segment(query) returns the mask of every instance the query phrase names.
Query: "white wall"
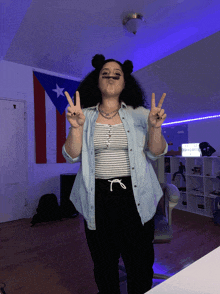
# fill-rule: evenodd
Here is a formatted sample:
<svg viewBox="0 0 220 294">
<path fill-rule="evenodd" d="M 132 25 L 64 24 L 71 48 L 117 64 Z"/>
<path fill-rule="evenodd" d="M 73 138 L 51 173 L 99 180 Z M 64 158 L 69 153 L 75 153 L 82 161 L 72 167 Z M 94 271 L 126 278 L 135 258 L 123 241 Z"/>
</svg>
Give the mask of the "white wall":
<svg viewBox="0 0 220 294">
<path fill-rule="evenodd" d="M 8 98 L 18 100 L 27 100 L 27 107 L 28 151 L 28 205 L 24 207 L 24 211 L 20 218 L 31 217 L 35 214 L 39 199 L 43 194 L 54 193 L 57 197 L 59 203 L 60 197 L 60 174 L 67 173 L 77 173 L 79 167 L 79 163 L 73 164 L 66 163 L 58 164 L 35 164 L 35 141 L 34 118 L 34 104 L 33 81 L 33 70 L 37 70 L 40 72 L 79 81 L 80 80 L 73 77 L 66 76 L 56 73 L 34 68 L 6 61 L 0 61 L 0 98 Z"/>
<path fill-rule="evenodd" d="M 220 118 L 213 119 L 205 120 L 203 120 L 189 123 L 189 129 L 188 127 L 189 133 L 188 132 L 189 138 L 189 142 L 187 143 L 202 142 L 207 142 L 217 151 L 212 155 L 215 156 L 220 156 Z"/>
</svg>

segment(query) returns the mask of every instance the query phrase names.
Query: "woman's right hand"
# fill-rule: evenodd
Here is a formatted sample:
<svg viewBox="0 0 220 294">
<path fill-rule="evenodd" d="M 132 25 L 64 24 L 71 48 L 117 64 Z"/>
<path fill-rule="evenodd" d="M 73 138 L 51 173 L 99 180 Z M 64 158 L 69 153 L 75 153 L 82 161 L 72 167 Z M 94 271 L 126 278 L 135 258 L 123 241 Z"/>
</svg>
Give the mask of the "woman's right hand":
<svg viewBox="0 0 220 294">
<path fill-rule="evenodd" d="M 67 108 L 67 118 L 73 128 L 77 128 L 84 125 L 85 120 L 85 116 L 82 111 L 80 101 L 80 96 L 78 91 L 76 91 L 76 106 L 74 106 L 73 102 L 68 92 L 66 90 L 64 93 L 69 103 L 70 107 Z M 76 114 L 74 115 L 73 113 L 75 112 Z"/>
</svg>

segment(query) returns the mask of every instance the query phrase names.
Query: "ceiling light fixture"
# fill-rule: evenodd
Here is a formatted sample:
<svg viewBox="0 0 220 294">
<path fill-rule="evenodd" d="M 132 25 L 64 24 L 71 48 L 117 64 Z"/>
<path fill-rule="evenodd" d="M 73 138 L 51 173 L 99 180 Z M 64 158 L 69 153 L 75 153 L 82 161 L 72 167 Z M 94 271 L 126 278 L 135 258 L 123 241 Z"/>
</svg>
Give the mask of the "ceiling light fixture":
<svg viewBox="0 0 220 294">
<path fill-rule="evenodd" d="M 123 18 L 123 22 L 122 22 L 126 29 L 131 33 L 136 34 L 138 29 L 142 23 L 143 20 L 145 23 L 145 20 L 142 14 L 138 13 L 129 13 Z"/>
</svg>

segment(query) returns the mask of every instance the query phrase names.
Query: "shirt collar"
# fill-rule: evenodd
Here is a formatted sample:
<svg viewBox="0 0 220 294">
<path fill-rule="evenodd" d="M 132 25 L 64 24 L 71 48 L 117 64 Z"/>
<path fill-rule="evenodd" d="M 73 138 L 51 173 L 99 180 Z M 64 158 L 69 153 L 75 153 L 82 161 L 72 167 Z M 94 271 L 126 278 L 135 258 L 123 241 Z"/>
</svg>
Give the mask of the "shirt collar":
<svg viewBox="0 0 220 294">
<path fill-rule="evenodd" d="M 98 102 L 96 106 L 92 106 L 91 109 L 96 109 L 98 112 L 98 108 L 100 104 L 100 102 Z M 122 101 L 121 104 L 122 109 L 123 108 L 127 108 L 127 107 L 126 103 Z"/>
</svg>

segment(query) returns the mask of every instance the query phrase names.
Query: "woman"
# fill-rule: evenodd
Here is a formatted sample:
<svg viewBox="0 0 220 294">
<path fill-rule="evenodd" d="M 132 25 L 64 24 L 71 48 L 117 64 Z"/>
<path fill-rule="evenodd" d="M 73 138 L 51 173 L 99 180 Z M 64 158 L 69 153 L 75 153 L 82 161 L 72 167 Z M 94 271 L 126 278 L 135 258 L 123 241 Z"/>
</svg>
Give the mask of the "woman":
<svg viewBox="0 0 220 294">
<path fill-rule="evenodd" d="M 165 96 L 160 100 L 159 107 L 155 107 L 155 98 L 152 97 L 151 110 L 144 108 L 143 92 L 137 81 L 131 75 L 133 68 L 132 62 L 127 60 L 124 64 L 112 59 L 105 60 L 105 56 L 96 54 L 93 58 L 92 64 L 95 69 L 81 83 L 76 94 L 76 105 L 74 105 L 68 93 L 64 92 L 69 102 L 67 117 L 71 125 L 68 137 L 63 147 L 63 155 L 69 163 L 82 161 L 73 186 L 70 197 L 76 208 L 83 215 L 87 242 L 94 265 L 94 276 L 100 294 L 120 294 L 118 263 L 121 254 L 127 273 L 127 288 L 128 294 L 142 294 L 151 289 L 153 275 L 154 251 L 152 242 L 154 237 L 154 216 L 157 205 L 163 193 L 151 164 L 147 157 L 154 160 L 167 153 L 168 146 L 161 134 L 161 125 L 167 116 L 161 108 Z M 152 141 L 157 138 L 157 144 Z"/>
</svg>

